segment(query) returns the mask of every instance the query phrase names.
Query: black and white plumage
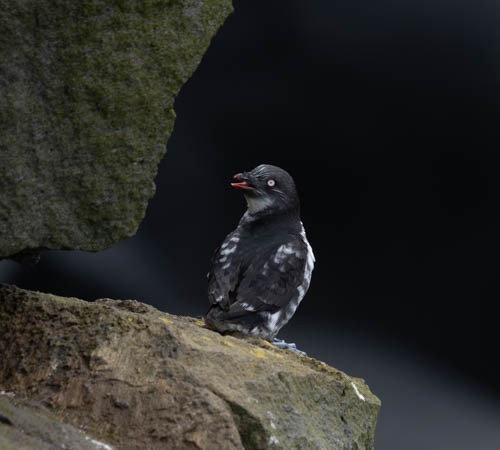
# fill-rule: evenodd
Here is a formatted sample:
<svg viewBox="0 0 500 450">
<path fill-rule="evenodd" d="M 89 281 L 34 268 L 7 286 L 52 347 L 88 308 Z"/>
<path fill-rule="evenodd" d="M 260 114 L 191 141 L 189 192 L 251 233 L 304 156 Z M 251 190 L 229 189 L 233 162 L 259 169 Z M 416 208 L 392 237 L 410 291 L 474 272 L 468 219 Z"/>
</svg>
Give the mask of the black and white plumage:
<svg viewBox="0 0 500 450">
<path fill-rule="evenodd" d="M 211 306 L 206 316 L 206 326 L 223 333 L 232 332 L 273 340 L 281 328 L 289 321 L 308 290 L 315 261 L 312 249 L 307 240 L 300 216 L 299 200 L 293 179 L 288 173 L 279 167 L 263 164 L 250 171 L 235 175 L 233 187 L 243 190 L 248 206 L 236 229 L 227 236 L 214 254 L 208 278 L 208 295 Z"/>
</svg>

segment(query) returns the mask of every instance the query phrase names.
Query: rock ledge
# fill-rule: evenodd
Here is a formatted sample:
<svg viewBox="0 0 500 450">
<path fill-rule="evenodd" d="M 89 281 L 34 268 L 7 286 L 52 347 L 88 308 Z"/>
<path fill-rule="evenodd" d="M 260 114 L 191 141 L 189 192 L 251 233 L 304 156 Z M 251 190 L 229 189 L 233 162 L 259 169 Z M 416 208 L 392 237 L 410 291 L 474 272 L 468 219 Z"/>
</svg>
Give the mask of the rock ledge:
<svg viewBox="0 0 500 450">
<path fill-rule="evenodd" d="M 372 449 L 377 416 L 381 404 L 362 380 L 351 377 L 314 359 L 277 349 L 262 340 L 250 341 L 217 334 L 205 328 L 200 320 L 169 315 L 134 300 L 99 300 L 92 303 L 81 300 L 28 291 L 5 285 L 0 287 L 0 404 L 8 400 L 14 409 L 13 399 L 1 394 L 8 392 L 18 402 L 29 400 L 31 405 L 41 405 L 62 422 L 96 437 L 95 448 L 107 444 L 116 449 L 244 449 Z M 3 412 L 0 416 L 0 428 L 20 426 L 15 417 Z"/>
</svg>

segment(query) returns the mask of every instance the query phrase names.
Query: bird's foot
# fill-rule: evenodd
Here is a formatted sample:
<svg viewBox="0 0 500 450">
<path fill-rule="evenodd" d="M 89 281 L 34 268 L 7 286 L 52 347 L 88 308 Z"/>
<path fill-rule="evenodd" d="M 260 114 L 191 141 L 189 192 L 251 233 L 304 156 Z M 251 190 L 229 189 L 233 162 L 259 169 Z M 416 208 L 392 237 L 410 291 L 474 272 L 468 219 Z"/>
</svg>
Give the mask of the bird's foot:
<svg viewBox="0 0 500 450">
<path fill-rule="evenodd" d="M 286 349 L 291 350 L 295 352 L 304 356 L 308 355 L 304 352 L 298 349 L 295 343 L 288 343 L 283 340 L 277 339 L 275 337 L 271 343 L 277 347 L 282 349 Z"/>
</svg>

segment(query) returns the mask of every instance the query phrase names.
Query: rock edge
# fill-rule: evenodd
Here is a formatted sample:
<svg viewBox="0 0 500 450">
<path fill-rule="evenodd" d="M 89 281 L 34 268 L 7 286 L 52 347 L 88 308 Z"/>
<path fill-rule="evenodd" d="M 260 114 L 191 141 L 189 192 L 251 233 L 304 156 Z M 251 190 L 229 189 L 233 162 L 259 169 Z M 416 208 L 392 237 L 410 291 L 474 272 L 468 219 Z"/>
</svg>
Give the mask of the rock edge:
<svg viewBox="0 0 500 450">
<path fill-rule="evenodd" d="M 311 449 L 365 450 L 373 448 L 375 428 L 380 402 L 361 379 L 353 378 L 314 359 L 278 349 L 261 340 L 251 341 L 220 335 L 205 328 L 200 320 L 166 314 L 137 301 L 103 299 L 91 302 L 23 290 L 13 286 L 2 285 L 0 289 L 0 343 L 0 391 L 14 393 L 16 399 L 29 401 L 47 408 L 63 422 L 87 432 L 116 449 L 168 448 L 219 449 Z"/>
</svg>

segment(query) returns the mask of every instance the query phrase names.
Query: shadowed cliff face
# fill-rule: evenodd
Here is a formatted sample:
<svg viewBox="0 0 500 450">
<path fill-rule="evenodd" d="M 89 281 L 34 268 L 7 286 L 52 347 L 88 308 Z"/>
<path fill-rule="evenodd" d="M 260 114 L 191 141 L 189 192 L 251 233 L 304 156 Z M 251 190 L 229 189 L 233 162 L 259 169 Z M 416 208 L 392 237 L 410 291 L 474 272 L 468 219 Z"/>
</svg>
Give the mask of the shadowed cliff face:
<svg viewBox="0 0 500 450">
<path fill-rule="evenodd" d="M 278 349 L 263 341 L 249 341 L 221 335 L 204 328 L 202 321 L 165 314 L 151 307 L 132 300 L 99 300 L 95 303 L 22 290 L 11 286 L 0 288 L 0 324 L 3 331 L 0 337 L 0 391 L 9 392 L 18 402 L 25 398 L 49 408 L 65 423 L 84 429 L 101 441 L 122 449 L 157 448 L 251 449 L 331 448 L 364 450 L 372 448 L 379 402 L 362 380 L 353 378 L 316 360 Z"/>
<path fill-rule="evenodd" d="M 232 9 L 231 0 L 127 1 L 102 1 L 87 0 L 76 2 L 2 2 L 0 56 L 0 233 L 0 258 L 37 248 L 100 250 L 134 234 L 145 213 L 147 202 L 153 194 L 157 166 L 165 151 L 174 123 L 173 102 L 183 83 L 191 76 L 215 33 Z"/>
</svg>

